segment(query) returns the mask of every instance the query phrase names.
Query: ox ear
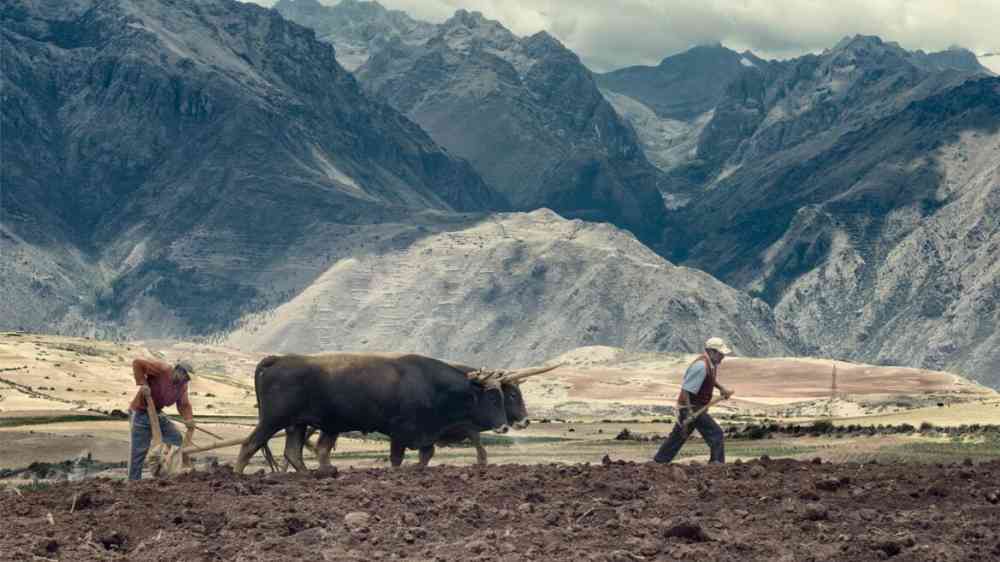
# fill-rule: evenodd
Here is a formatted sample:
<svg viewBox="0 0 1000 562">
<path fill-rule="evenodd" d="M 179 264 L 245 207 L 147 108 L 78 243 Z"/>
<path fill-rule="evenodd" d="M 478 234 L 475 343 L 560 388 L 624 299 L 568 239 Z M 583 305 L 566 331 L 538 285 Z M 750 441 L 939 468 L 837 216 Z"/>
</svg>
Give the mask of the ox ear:
<svg viewBox="0 0 1000 562">
<path fill-rule="evenodd" d="M 497 371 L 484 368 L 466 373 L 466 377 L 472 382 L 480 385 L 486 389 L 493 388 L 499 388 L 506 374 L 504 371 Z"/>
</svg>

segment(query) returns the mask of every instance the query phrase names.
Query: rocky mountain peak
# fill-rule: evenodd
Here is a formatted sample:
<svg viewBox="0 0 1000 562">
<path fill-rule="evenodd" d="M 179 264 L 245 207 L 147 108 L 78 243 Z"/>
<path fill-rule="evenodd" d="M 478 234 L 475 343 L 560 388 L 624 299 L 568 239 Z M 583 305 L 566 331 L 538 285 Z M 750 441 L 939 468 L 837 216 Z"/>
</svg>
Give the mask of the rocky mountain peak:
<svg viewBox="0 0 1000 562">
<path fill-rule="evenodd" d="M 548 33 L 541 32 L 521 39 L 499 23 L 473 11 L 459 10 L 448 21 L 436 26 L 431 38 L 423 43 L 393 44 L 391 52 L 382 46 L 356 74 L 367 91 L 388 102 L 424 127 L 436 141 L 458 155 L 469 160 L 491 185 L 502 191 L 517 209 L 551 208 L 566 216 L 608 221 L 630 229 L 645 240 L 655 234 L 664 211 L 656 186 L 658 171 L 645 159 L 634 133 L 602 97 L 591 74 L 578 57 Z"/>
<path fill-rule="evenodd" d="M 986 73 L 991 71 L 982 64 L 976 54 L 969 50 L 958 46 L 953 46 L 943 51 L 930 53 L 926 54 L 927 59 L 937 66 L 942 69 L 949 69 L 968 72 Z"/>
<path fill-rule="evenodd" d="M 845 36 L 831 49 L 827 51 L 861 51 L 873 49 L 879 49 L 886 45 L 879 36 L 856 34 L 853 36 Z"/>
<path fill-rule="evenodd" d="M 463 26 L 469 28 L 475 28 L 485 24 L 493 24 L 500 25 L 496 21 L 487 19 L 480 11 L 471 11 L 464 9 L 458 9 L 451 18 L 445 21 L 442 25 L 444 27 Z"/>
<path fill-rule="evenodd" d="M 335 46 L 339 63 L 348 70 L 354 71 L 368 60 L 373 52 L 380 50 L 398 40 L 406 44 L 423 44 L 434 34 L 437 26 L 433 24 L 414 19 L 401 10 L 389 10 L 376 1 L 360 0 L 345 0 L 333 6 L 319 4 L 317 0 L 279 0 L 274 7 L 283 17 L 315 30 L 320 39 Z"/>
<path fill-rule="evenodd" d="M 304 12 L 306 11 L 319 12 L 328 7 L 316 0 L 278 0 L 272 8 L 277 10 L 293 8 Z M 351 3 L 354 1 L 352 0 L 344 0 L 340 4 Z"/>
<path fill-rule="evenodd" d="M 436 35 L 431 41 L 460 53 L 466 53 L 473 49 L 492 49 L 500 51 L 508 51 L 517 47 L 518 38 L 497 21 L 488 19 L 480 12 L 460 9 L 454 15 L 439 26 Z"/>
<path fill-rule="evenodd" d="M 524 39 L 523 42 L 526 50 L 535 58 L 543 58 L 547 56 L 553 56 L 565 57 L 568 63 L 582 64 L 576 53 L 565 47 L 563 43 L 546 31 L 542 30 Z"/>
<path fill-rule="evenodd" d="M 606 90 L 625 96 L 647 107 L 660 117 L 676 121 L 691 122 L 700 118 L 715 107 L 725 95 L 727 85 L 733 81 L 748 67 L 764 67 L 767 63 L 749 52 L 741 54 L 718 43 L 698 46 L 665 58 L 656 66 L 632 66 L 596 76 L 599 85 Z"/>
<path fill-rule="evenodd" d="M 741 56 L 740 54 L 726 47 L 720 42 L 707 44 L 697 45 L 687 50 L 677 54 L 668 56 L 661 60 L 659 66 L 664 67 L 676 65 L 678 61 L 688 60 L 709 62 L 714 59 L 724 59 Z"/>
</svg>

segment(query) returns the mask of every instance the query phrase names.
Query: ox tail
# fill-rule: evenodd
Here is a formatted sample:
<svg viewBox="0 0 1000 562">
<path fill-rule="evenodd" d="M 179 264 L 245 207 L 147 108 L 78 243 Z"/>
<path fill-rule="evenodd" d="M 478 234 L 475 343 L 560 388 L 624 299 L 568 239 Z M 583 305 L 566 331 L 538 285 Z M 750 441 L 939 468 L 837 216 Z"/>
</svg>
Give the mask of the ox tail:
<svg viewBox="0 0 1000 562">
<path fill-rule="evenodd" d="M 254 375 L 255 393 L 257 404 L 258 417 L 260 420 L 261 410 L 261 379 L 264 369 L 272 365 L 278 358 L 275 356 L 268 356 L 261 360 L 256 367 Z M 272 452 L 269 447 L 269 442 L 265 441 L 261 450 L 264 457 L 273 472 L 278 472 L 278 465 Z"/>
</svg>

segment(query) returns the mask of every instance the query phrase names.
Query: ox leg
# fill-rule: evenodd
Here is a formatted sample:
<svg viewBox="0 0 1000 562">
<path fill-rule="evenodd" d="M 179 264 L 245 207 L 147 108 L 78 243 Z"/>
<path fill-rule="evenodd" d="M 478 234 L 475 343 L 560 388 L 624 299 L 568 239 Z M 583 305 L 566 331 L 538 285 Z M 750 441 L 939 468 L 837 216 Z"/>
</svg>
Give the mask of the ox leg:
<svg viewBox="0 0 1000 562">
<path fill-rule="evenodd" d="M 241 447 L 234 470 L 238 474 L 242 474 L 249 461 L 256 452 L 267 443 L 267 442 L 281 427 L 272 427 L 259 424 L 248 437 Z"/>
<path fill-rule="evenodd" d="M 330 467 L 331 452 L 335 449 L 338 433 L 328 433 L 324 431 L 320 435 L 316 448 L 319 465 L 321 469 Z"/>
<path fill-rule="evenodd" d="M 390 462 L 392 467 L 398 467 L 402 464 L 405 454 L 405 447 L 394 438 L 391 438 L 390 445 Z"/>
<path fill-rule="evenodd" d="M 312 437 L 319 429 L 310 425 L 306 431 L 304 443 L 304 448 L 309 450 L 314 456 L 318 456 L 317 444 L 312 441 Z"/>
<path fill-rule="evenodd" d="M 482 444 L 480 436 L 480 433 L 476 432 L 470 435 L 470 439 L 476 450 L 477 460 L 477 464 L 481 466 L 487 465 L 487 453 L 485 448 Z"/>
<path fill-rule="evenodd" d="M 419 448 L 419 467 L 422 468 L 427 467 L 429 463 L 434 454 L 435 450 L 435 447 L 432 443 L 431 445 Z"/>
<path fill-rule="evenodd" d="M 286 429 L 286 436 L 284 456 L 287 461 L 299 472 L 306 472 L 307 468 L 303 460 L 303 449 L 305 441 L 307 425 L 301 424 L 290 427 Z"/>
</svg>

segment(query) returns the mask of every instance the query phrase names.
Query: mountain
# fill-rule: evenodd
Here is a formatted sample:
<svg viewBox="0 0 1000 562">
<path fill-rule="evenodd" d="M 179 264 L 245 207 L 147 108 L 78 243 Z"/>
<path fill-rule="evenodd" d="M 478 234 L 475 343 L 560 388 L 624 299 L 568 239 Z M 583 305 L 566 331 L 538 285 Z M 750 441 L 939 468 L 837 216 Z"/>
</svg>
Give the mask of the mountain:
<svg viewBox="0 0 1000 562">
<path fill-rule="evenodd" d="M 674 170 L 697 180 L 697 196 L 670 217 L 667 239 L 673 260 L 702 269 L 771 303 L 782 322 L 795 326 L 808 353 L 958 371 L 987 384 L 999 385 L 1000 355 L 991 348 L 998 338 L 995 285 L 1000 282 L 989 248 L 997 242 L 996 208 L 998 184 L 997 131 L 1000 126 L 999 82 L 966 55 L 911 52 L 877 38 L 856 36 L 823 53 L 771 64 L 767 69 L 748 69 L 730 86 L 699 139 L 697 161 Z"/>
<path fill-rule="evenodd" d="M 263 284 L 271 269 L 293 267 L 298 258 L 334 252 L 340 229 L 409 216 L 415 210 L 470 211 L 505 207 L 505 199 L 487 186 L 469 164 L 439 147 L 418 126 L 390 107 L 365 96 L 352 75 L 337 65 L 332 47 L 315 39 L 314 32 L 287 21 L 271 10 L 227 0 L 150 2 L 136 0 L 10 1 L 0 8 L 3 61 L 3 190 L 2 244 L 5 285 L 0 311 L 13 328 L 95 331 L 120 323 L 153 333 L 201 330 L 230 322 L 246 307 L 261 306 L 276 298 Z"/>
<path fill-rule="evenodd" d="M 735 80 L 748 68 L 766 69 L 769 63 L 749 52 L 738 53 L 719 44 L 695 47 L 682 53 L 665 58 L 656 66 L 633 66 L 594 76 L 608 101 L 634 128 L 646 155 L 654 165 L 666 172 L 697 159 L 698 140 L 708 122 L 712 119 L 716 107 L 725 98 L 728 85 Z M 677 187 L 677 181 L 661 182 L 660 186 L 669 207 L 681 206 L 687 199 L 686 190 Z"/>
<path fill-rule="evenodd" d="M 503 365 L 533 361 L 588 341 L 691 350 L 711 331 L 730 337 L 739 349 L 758 354 L 786 352 L 770 308 L 702 273 L 666 263 L 627 233 L 612 227 L 563 219 L 550 212 L 490 216 L 508 204 L 467 163 L 436 144 L 421 128 L 388 105 L 371 99 L 336 61 L 333 47 L 271 10 L 227 0 L 37 0 L 4 4 L 0 9 L 2 61 L 3 200 L 0 206 L 0 273 L 4 280 L 0 309 L 2 328 L 95 335 L 104 338 L 188 338 L 208 335 L 272 349 L 404 349 Z M 533 49 L 556 48 L 540 37 L 526 44 Z"/>
<path fill-rule="evenodd" d="M 683 121 L 690 121 L 714 109 L 725 95 L 727 86 L 746 68 L 765 66 L 769 64 L 749 51 L 739 53 L 717 44 L 694 47 L 679 54 L 664 58 L 658 66 L 632 66 L 594 76 L 601 88 L 632 98 L 653 110 L 658 116 Z"/>
<path fill-rule="evenodd" d="M 769 307 L 701 272 L 672 265 L 637 241 L 635 237 L 610 225 L 563 219 L 549 210 L 466 218 L 445 228 L 429 225 L 423 233 L 402 231 L 362 255 L 337 262 L 284 305 L 248 318 L 222 341 L 244 349 L 303 352 L 337 349 L 364 350 L 414 350 L 477 364 L 505 366 L 536 364 L 583 345 L 604 344 L 634 349 L 698 351 L 706 338 L 715 333 L 732 340 L 739 353 L 754 355 L 786 355 L 790 349 L 781 340 L 795 338 L 776 325 Z"/>
<path fill-rule="evenodd" d="M 545 31 L 523 39 L 479 13 L 460 10 L 428 35 L 423 25 L 408 33 L 398 25 L 384 25 L 394 14 L 375 2 L 350 2 L 324 8 L 320 14 L 290 9 L 288 0 L 275 7 L 300 23 L 331 31 L 322 37 L 336 45 L 368 40 L 369 59 L 355 71 L 366 91 L 387 102 L 422 126 L 436 142 L 469 161 L 488 183 L 504 194 L 519 211 L 548 207 L 566 216 L 613 222 L 649 241 L 657 240 L 665 211 L 657 186 L 662 174 L 645 158 L 635 133 L 602 96 L 592 76 L 575 55 Z M 360 38 L 354 29 L 382 30 Z"/>
<path fill-rule="evenodd" d="M 985 69 L 975 62 L 954 52 L 925 54 L 921 51 L 911 52 L 892 42 L 884 42 L 878 37 L 859 35 L 845 39 L 820 55 L 809 55 L 760 67 L 747 68 L 727 86 L 726 93 L 698 141 L 698 161 L 692 165 L 693 176 L 711 181 L 726 176 L 745 163 L 756 163 L 769 155 L 796 147 L 809 151 L 818 149 L 844 133 L 864 124 L 901 110 L 911 103 L 955 86 L 970 77 L 985 74 Z"/>
<path fill-rule="evenodd" d="M 322 5 L 318 0 L 280 0 L 272 7 L 285 18 L 312 27 L 317 33 L 317 37 L 334 45 L 338 61 L 346 70 L 354 71 L 368 60 L 372 52 L 383 48 L 395 40 L 411 44 L 421 44 L 433 35 L 435 28 L 433 24 L 413 19 L 403 11 L 386 9 L 376 1 L 342 0 L 333 6 Z"/>
</svg>

